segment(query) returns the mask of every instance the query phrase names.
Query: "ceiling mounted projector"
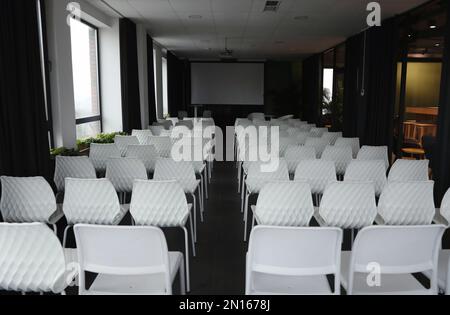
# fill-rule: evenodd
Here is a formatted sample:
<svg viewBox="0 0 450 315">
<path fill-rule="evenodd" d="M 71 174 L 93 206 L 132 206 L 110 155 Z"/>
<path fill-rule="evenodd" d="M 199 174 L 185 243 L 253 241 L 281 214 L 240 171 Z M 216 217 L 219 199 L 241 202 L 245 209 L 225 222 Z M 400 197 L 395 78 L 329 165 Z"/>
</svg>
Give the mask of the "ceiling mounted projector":
<svg viewBox="0 0 450 315">
<path fill-rule="evenodd" d="M 222 51 L 219 55 L 220 58 L 223 59 L 234 59 L 233 54 L 233 50 L 229 49 L 228 48 L 227 44 L 228 42 L 228 38 L 225 38 L 225 47 L 224 51 Z"/>
</svg>

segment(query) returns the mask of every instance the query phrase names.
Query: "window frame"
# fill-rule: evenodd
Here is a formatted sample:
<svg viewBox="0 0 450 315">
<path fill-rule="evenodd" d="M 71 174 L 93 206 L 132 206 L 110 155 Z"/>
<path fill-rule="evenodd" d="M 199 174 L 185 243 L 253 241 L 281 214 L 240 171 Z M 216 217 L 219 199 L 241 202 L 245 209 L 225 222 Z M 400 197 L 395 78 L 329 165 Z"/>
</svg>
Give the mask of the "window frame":
<svg viewBox="0 0 450 315">
<path fill-rule="evenodd" d="M 100 51 L 100 43 L 99 39 L 100 35 L 99 28 L 91 23 L 90 23 L 84 19 L 80 18 L 78 21 L 82 23 L 95 30 L 96 34 L 96 44 L 97 66 L 97 79 L 98 91 L 99 111 L 99 115 L 75 119 L 76 126 L 84 124 L 98 121 L 100 124 L 100 133 L 104 132 L 103 131 L 103 126 L 102 105 L 102 101 L 101 80 L 100 63 L 101 65 L 100 56 L 101 56 Z"/>
</svg>

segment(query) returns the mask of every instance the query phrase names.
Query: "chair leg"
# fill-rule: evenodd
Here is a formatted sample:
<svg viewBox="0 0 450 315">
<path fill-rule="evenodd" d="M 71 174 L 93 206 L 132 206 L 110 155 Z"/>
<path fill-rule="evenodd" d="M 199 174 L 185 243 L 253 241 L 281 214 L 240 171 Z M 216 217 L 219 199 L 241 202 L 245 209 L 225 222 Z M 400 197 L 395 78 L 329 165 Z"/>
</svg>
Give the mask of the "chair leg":
<svg viewBox="0 0 450 315">
<path fill-rule="evenodd" d="M 53 230 L 55 235 L 57 235 L 57 226 L 55 222 L 53 225 L 52 223 Z"/>
<path fill-rule="evenodd" d="M 256 220 L 255 215 L 253 212 L 252 226 L 252 231 L 255 226 Z"/>
<path fill-rule="evenodd" d="M 196 243 L 197 241 L 197 215 L 196 213 L 197 209 L 195 193 L 191 194 L 191 195 L 193 199 L 193 205 L 194 223 L 194 239 Z"/>
<path fill-rule="evenodd" d="M 191 235 L 192 252 L 194 257 L 196 257 L 196 250 L 195 245 L 194 234 L 193 221 L 192 212 L 189 216 L 190 225 Z"/>
<path fill-rule="evenodd" d="M 185 260 L 186 278 L 186 282 L 187 292 L 190 292 L 190 278 L 189 259 L 189 248 L 188 233 L 186 228 L 184 227 L 181 228 L 183 229 L 185 236 Z"/>
<path fill-rule="evenodd" d="M 183 258 L 180 265 L 179 270 L 180 288 L 180 293 L 181 295 L 185 295 L 186 293 L 186 287 L 185 270 L 185 265 L 184 258 Z"/>
<path fill-rule="evenodd" d="M 248 193 L 247 193 L 245 198 L 245 202 L 244 219 L 244 242 L 248 241 L 247 240 L 247 230 L 248 212 L 248 202 L 250 194 Z"/>
<path fill-rule="evenodd" d="M 204 207 L 203 200 L 202 196 L 201 189 L 197 189 L 198 194 L 199 198 L 200 210 L 199 208 L 200 217 L 202 224 L 204 221 L 204 216 L 203 218 L 204 211 Z"/>
<path fill-rule="evenodd" d="M 242 192 L 241 191 L 241 178 L 242 168 L 240 165 L 238 168 L 238 193 Z"/>
<path fill-rule="evenodd" d="M 244 213 L 245 208 L 244 207 L 245 202 L 246 188 L 244 184 L 241 191 L 241 213 Z"/>
<path fill-rule="evenodd" d="M 72 227 L 71 225 L 67 225 L 64 230 L 63 239 L 63 243 L 62 245 L 64 249 L 66 246 L 67 236 L 68 230 Z"/>
<path fill-rule="evenodd" d="M 203 176 L 204 184 L 204 188 L 206 199 L 209 199 L 208 190 L 207 176 L 206 178 L 207 175 L 206 166 L 204 172 Z"/>
</svg>

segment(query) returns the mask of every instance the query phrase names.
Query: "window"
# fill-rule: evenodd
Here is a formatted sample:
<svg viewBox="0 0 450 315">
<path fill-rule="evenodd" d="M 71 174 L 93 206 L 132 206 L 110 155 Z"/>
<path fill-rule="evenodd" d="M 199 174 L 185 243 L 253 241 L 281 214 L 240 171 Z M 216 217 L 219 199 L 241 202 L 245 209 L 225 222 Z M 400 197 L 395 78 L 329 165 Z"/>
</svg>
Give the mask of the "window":
<svg viewBox="0 0 450 315">
<path fill-rule="evenodd" d="M 88 23 L 71 18 L 71 36 L 72 52 L 73 76 L 75 111 L 77 140 L 99 134 L 102 130 L 99 80 L 98 53 L 98 29 Z"/>
<path fill-rule="evenodd" d="M 166 117 L 169 115 L 168 104 L 168 82 L 167 63 L 167 59 L 164 57 L 162 57 L 162 75 L 163 95 L 163 116 Z"/>
<path fill-rule="evenodd" d="M 49 147 L 52 148 L 54 147 L 53 136 L 52 115 L 51 110 L 49 83 L 47 79 L 49 75 L 48 66 L 47 59 L 48 61 L 46 46 L 46 31 L 44 13 L 42 5 L 41 0 L 37 0 L 38 20 L 39 41 L 40 47 L 40 57 L 41 63 L 42 75 L 44 86 L 44 94 L 46 117 L 48 129 L 48 135 Z"/>
</svg>

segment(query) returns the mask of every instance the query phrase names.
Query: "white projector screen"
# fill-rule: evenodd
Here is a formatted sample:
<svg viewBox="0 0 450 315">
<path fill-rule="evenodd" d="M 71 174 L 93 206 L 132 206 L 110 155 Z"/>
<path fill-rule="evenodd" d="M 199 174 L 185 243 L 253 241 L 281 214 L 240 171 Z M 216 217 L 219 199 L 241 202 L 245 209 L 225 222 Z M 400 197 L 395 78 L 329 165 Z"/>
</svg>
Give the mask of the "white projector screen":
<svg viewBox="0 0 450 315">
<path fill-rule="evenodd" d="M 191 63 L 191 103 L 197 105 L 264 105 L 264 63 L 207 63 Z"/>
</svg>

